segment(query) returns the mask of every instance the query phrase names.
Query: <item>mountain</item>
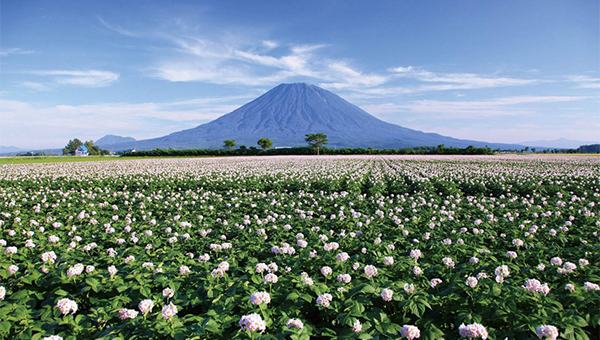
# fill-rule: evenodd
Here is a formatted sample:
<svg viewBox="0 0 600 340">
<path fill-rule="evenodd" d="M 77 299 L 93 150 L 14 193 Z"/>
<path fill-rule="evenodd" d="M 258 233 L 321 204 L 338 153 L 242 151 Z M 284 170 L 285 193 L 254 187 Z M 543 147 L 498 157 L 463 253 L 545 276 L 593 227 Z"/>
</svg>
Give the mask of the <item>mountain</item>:
<svg viewBox="0 0 600 340">
<path fill-rule="evenodd" d="M 518 144 L 520 144 L 532 147 L 543 147 L 547 148 L 568 149 L 576 149 L 580 146 L 583 145 L 598 144 L 599 141 L 585 141 L 571 140 L 564 138 L 553 140 L 547 140 L 527 141 Z"/>
<path fill-rule="evenodd" d="M 0 154 L 7 153 L 17 153 L 26 150 L 17 147 L 11 146 L 0 146 Z"/>
<path fill-rule="evenodd" d="M 329 141 L 328 147 L 355 147 L 398 148 L 445 145 L 455 147 L 465 147 L 470 146 L 509 149 L 522 149 L 520 145 L 499 144 L 457 139 L 433 133 L 427 133 L 384 122 L 329 91 L 313 85 L 296 83 L 298 84 L 281 84 L 249 103 L 215 120 L 191 129 L 180 131 L 162 137 L 132 142 L 113 144 L 112 149 L 127 149 L 148 150 L 159 148 L 187 149 L 196 148 L 222 148 L 224 140 L 234 139 L 238 145 L 255 146 L 260 137 L 271 138 L 275 147 L 306 146 L 305 134 L 314 133 L 325 133 Z"/>
<path fill-rule="evenodd" d="M 136 139 L 135 139 L 131 137 L 125 137 L 109 134 L 97 140 L 94 144 L 100 147 L 101 148 L 105 148 L 107 147 L 115 144 L 128 143 L 136 142 Z"/>
</svg>

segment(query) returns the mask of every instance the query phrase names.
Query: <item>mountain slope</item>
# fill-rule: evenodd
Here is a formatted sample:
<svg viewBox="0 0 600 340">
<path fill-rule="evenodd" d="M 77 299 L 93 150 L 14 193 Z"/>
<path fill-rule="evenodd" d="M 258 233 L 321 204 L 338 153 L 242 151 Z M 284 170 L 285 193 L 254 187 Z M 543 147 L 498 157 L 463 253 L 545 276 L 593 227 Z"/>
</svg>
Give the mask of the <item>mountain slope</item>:
<svg viewBox="0 0 600 340">
<path fill-rule="evenodd" d="M 134 142 L 137 140 L 131 137 L 125 137 L 109 134 L 97 140 L 94 144 L 100 147 L 105 147 L 116 144 Z"/>
<path fill-rule="evenodd" d="M 338 96 L 317 86 L 306 84 L 281 84 L 249 103 L 213 121 L 194 128 L 173 133 L 163 137 L 139 141 L 135 143 L 119 143 L 118 146 L 124 149 L 135 147 L 138 151 L 159 148 L 185 149 L 190 148 L 221 148 L 225 139 L 235 139 L 238 145 L 255 146 L 259 138 L 263 137 L 272 139 L 275 147 L 290 146 L 306 146 L 304 134 L 321 132 L 328 135 L 329 142 L 328 147 L 356 147 L 397 148 L 444 145 L 458 147 L 474 146 L 481 147 L 488 145 L 493 148 L 521 148 L 517 145 L 498 144 L 456 139 L 432 133 L 427 133 L 384 122 Z"/>
</svg>

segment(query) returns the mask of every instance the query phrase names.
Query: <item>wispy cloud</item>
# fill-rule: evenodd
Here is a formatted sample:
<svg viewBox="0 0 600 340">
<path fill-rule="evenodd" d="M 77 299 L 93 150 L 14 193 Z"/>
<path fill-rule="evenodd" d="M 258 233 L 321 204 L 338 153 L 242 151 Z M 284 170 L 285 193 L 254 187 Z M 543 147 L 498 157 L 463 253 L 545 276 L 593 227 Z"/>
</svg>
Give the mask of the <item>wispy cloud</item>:
<svg viewBox="0 0 600 340">
<path fill-rule="evenodd" d="M 47 91 L 51 89 L 51 87 L 45 84 L 37 82 L 23 81 L 18 83 L 19 86 L 30 89 L 30 90 L 39 91 Z"/>
<path fill-rule="evenodd" d="M 94 87 L 100 87 L 107 86 L 115 82 L 119 79 L 120 75 L 117 73 L 101 70 L 88 70 L 84 71 L 78 70 L 44 70 L 40 71 L 33 71 L 30 73 L 40 76 L 49 76 L 53 77 L 55 84 L 72 85 Z"/>
<path fill-rule="evenodd" d="M 488 88 L 512 86 L 521 86 L 540 82 L 540 80 L 534 79 L 527 79 L 506 77 L 488 76 L 471 73 L 435 73 L 411 66 L 392 68 L 388 70 L 396 77 L 413 79 L 425 83 L 438 83 L 434 85 L 424 85 L 416 87 L 414 91 L 434 91 L 457 90 L 477 89 Z"/>
<path fill-rule="evenodd" d="M 600 78 L 596 78 L 587 76 L 575 75 L 564 77 L 568 80 L 577 84 L 576 86 L 577 88 L 596 89 L 600 89 Z"/>
<path fill-rule="evenodd" d="M 2 123 L 0 127 L 0 134 L 3 143 L 11 143 L 20 147 L 30 148 L 58 147 L 74 137 L 82 139 L 94 139 L 110 133 L 131 136 L 140 139 L 157 137 L 181 130 L 191 128 L 219 117 L 238 108 L 243 102 L 247 101 L 248 96 L 234 96 L 232 97 L 204 98 L 191 99 L 184 101 L 151 103 L 107 103 L 91 105 L 59 105 L 45 106 L 33 105 L 27 102 L 10 100 L 0 100 L 0 110 L 2 114 Z M 31 135 L 39 136 L 50 145 L 32 145 Z"/>
<path fill-rule="evenodd" d="M 390 116 L 390 114 L 411 113 L 421 117 L 427 116 L 431 118 L 457 119 L 525 115 L 532 115 L 538 113 L 538 108 L 529 106 L 529 104 L 536 104 L 570 102 L 579 101 L 590 98 L 583 96 L 515 96 L 488 100 L 466 101 L 419 100 L 406 104 L 387 103 L 381 104 L 363 105 L 362 108 L 371 113 L 381 117 L 386 116 Z"/>
<path fill-rule="evenodd" d="M 119 25 L 112 24 L 104 20 L 102 17 L 98 16 L 98 19 L 101 24 L 106 28 L 119 34 L 130 37 L 137 37 L 141 36 L 141 34 L 128 30 L 125 29 Z"/>
<path fill-rule="evenodd" d="M 8 48 L 0 50 L 0 56 L 17 55 L 32 54 L 36 53 L 35 51 L 25 50 L 24 50 L 20 48 Z"/>
</svg>

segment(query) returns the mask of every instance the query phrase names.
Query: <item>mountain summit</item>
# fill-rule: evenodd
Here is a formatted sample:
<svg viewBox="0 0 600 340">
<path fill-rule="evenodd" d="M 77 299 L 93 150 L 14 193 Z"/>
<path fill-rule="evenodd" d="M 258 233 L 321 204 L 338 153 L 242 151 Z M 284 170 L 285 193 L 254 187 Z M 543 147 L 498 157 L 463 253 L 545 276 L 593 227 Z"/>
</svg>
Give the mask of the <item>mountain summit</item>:
<svg viewBox="0 0 600 340">
<path fill-rule="evenodd" d="M 398 148 L 443 145 L 457 147 L 475 146 L 506 147 L 511 146 L 450 138 L 438 134 L 421 132 L 385 122 L 375 117 L 331 92 L 314 85 L 299 83 L 278 85 L 263 95 L 239 108 L 210 122 L 191 129 L 181 131 L 159 138 L 138 141 L 134 143 L 121 143 L 114 145 L 124 149 L 135 147 L 138 151 L 159 148 L 187 149 L 194 148 L 221 148 L 224 140 L 234 139 L 238 145 L 255 146 L 259 138 L 263 137 L 272 139 L 275 147 L 290 146 L 305 146 L 305 134 L 321 132 L 328 135 L 329 147 L 355 147 Z"/>
</svg>

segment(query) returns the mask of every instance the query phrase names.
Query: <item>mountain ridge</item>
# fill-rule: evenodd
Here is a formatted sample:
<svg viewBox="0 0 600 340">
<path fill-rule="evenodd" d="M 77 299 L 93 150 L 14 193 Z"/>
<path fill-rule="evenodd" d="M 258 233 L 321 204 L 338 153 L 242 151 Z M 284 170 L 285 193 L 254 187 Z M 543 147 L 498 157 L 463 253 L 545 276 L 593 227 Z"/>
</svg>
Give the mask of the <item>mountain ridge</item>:
<svg viewBox="0 0 600 340">
<path fill-rule="evenodd" d="M 114 144 L 110 147 L 124 149 L 149 150 L 159 148 L 187 149 L 196 148 L 206 148 L 210 149 L 221 148 L 224 140 L 235 139 L 238 145 L 255 146 L 260 137 L 271 138 L 275 146 L 306 146 L 304 138 L 307 133 L 323 133 L 328 135 L 329 147 L 354 147 L 399 148 L 445 145 L 451 147 L 465 147 L 470 146 L 509 149 L 523 148 L 521 145 L 483 142 L 470 140 L 463 140 L 432 133 L 426 133 L 386 122 L 377 118 L 333 93 L 314 85 L 299 83 L 281 84 L 243 106 L 208 123 L 157 138 Z"/>
</svg>

